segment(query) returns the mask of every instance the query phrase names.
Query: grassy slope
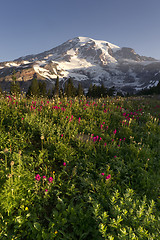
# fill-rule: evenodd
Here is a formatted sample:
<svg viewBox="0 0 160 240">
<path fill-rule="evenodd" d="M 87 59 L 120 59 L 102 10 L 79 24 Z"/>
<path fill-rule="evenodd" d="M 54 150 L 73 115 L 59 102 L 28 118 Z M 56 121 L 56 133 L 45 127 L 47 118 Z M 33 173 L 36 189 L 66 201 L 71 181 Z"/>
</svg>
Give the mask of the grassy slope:
<svg viewBox="0 0 160 240">
<path fill-rule="evenodd" d="M 103 239 L 158 239 L 160 229 L 157 221 L 159 214 L 160 148 L 159 100 L 147 98 L 111 98 L 92 100 L 84 99 L 54 99 L 49 101 L 45 99 L 36 99 L 28 100 L 24 98 L 19 99 L 1 97 L 0 103 L 1 125 L 0 154 L 1 162 L 0 173 L 1 190 L 0 202 L 1 214 L 0 233 L 1 239 Z M 37 173 L 41 177 L 38 182 Z"/>
</svg>

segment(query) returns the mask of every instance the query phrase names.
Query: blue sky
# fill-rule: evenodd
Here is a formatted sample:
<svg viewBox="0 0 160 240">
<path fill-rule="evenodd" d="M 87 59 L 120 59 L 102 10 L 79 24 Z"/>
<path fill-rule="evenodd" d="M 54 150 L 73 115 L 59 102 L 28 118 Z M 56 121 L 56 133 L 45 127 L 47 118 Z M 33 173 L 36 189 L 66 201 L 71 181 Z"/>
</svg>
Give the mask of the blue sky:
<svg viewBox="0 0 160 240">
<path fill-rule="evenodd" d="M 0 7 L 0 62 L 5 61 L 12 60 L 25 55 L 39 53 L 43 51 L 48 50 L 68 40 L 78 36 L 90 37 L 97 40 L 105 40 L 121 47 L 132 47 L 139 55 L 151 56 L 160 59 L 160 0 L 77 0 L 23 0 L 1 0 Z"/>
</svg>

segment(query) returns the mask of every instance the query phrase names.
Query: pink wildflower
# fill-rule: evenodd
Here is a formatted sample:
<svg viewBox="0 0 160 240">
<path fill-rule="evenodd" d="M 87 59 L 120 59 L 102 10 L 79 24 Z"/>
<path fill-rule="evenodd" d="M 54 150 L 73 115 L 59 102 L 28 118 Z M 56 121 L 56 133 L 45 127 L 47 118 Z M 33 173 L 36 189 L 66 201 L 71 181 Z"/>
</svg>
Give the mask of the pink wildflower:
<svg viewBox="0 0 160 240">
<path fill-rule="evenodd" d="M 116 134 L 117 130 L 116 129 L 112 132 L 115 134 Z"/>
<path fill-rule="evenodd" d="M 46 176 L 43 176 L 43 179 L 46 179 Z"/>
<path fill-rule="evenodd" d="M 52 183 L 53 182 L 53 178 L 51 177 L 48 178 L 49 183 Z"/>
<path fill-rule="evenodd" d="M 109 175 L 107 176 L 106 177 L 107 180 L 111 178 L 111 175 Z"/>
<path fill-rule="evenodd" d="M 39 174 L 38 173 L 35 177 L 36 180 L 39 181 L 40 181 L 41 178 Z"/>
<path fill-rule="evenodd" d="M 65 163 L 64 161 L 63 166 L 66 166 L 66 162 Z"/>
<path fill-rule="evenodd" d="M 104 176 L 104 173 L 101 173 L 102 176 Z"/>
<path fill-rule="evenodd" d="M 48 189 L 45 189 L 45 192 L 48 192 Z"/>
</svg>

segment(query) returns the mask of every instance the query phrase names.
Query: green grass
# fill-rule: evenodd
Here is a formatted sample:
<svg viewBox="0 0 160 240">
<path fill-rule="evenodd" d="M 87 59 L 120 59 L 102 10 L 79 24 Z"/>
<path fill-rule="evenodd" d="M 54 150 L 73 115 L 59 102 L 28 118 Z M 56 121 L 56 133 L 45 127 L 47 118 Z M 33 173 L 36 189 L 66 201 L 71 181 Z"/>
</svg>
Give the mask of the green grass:
<svg viewBox="0 0 160 240">
<path fill-rule="evenodd" d="M 160 103 L 158 99 L 142 97 L 118 98 L 103 98 L 94 100 L 85 98 L 79 99 L 56 98 L 51 100 L 43 99 L 27 99 L 23 97 L 18 98 L 1 96 L 0 103 L 0 220 L 0 239 L 8 240 L 13 239 L 51 239 L 63 239 L 67 240 L 88 239 L 96 240 L 103 239 L 160 239 L 160 158 Z"/>
</svg>

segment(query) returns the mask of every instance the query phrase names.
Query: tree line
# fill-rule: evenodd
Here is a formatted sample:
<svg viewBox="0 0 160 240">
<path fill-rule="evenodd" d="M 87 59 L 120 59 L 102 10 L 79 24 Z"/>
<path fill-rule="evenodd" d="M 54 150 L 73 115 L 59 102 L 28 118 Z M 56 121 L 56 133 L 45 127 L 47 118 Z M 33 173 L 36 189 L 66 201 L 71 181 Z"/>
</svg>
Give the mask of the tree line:
<svg viewBox="0 0 160 240">
<path fill-rule="evenodd" d="M 60 88 L 59 79 L 59 77 L 57 77 L 55 84 L 55 86 L 47 92 L 46 87 L 46 82 L 37 81 L 37 79 L 35 78 L 32 80 L 31 85 L 30 85 L 26 95 L 29 97 L 30 96 L 35 96 L 39 97 L 41 96 L 45 97 L 49 97 L 49 98 L 57 96 L 60 97 L 64 96 L 64 95 L 68 97 L 80 96 L 84 95 L 84 92 L 82 87 L 80 83 L 79 82 L 78 88 L 75 88 L 71 79 L 70 77 L 65 83 L 64 89 Z"/>
<path fill-rule="evenodd" d="M 84 90 L 82 87 L 81 83 L 79 83 L 77 88 L 75 87 L 71 78 L 65 80 L 64 88 L 60 87 L 58 75 L 55 84 L 53 88 L 47 91 L 47 87 L 46 82 L 38 81 L 37 78 L 33 78 L 26 94 L 27 97 L 35 96 L 38 97 L 47 97 L 51 98 L 56 96 L 61 97 L 65 96 L 69 97 L 73 97 L 77 96 L 79 97 L 84 95 Z M 102 82 L 101 86 L 93 85 L 91 84 L 86 95 L 86 96 L 96 98 L 117 95 L 123 96 L 122 92 L 117 92 L 115 88 L 115 87 L 108 88 L 104 87 L 103 83 Z M 12 81 L 10 87 L 10 93 L 13 95 L 17 95 L 21 93 L 19 82 L 16 79 L 15 71 L 13 71 L 12 77 Z M 148 89 L 144 89 L 138 92 L 136 95 L 147 95 L 160 94 L 160 81 L 156 87 L 152 87 Z M 2 93 L 2 89 L 0 85 L 0 93 Z"/>
<path fill-rule="evenodd" d="M 45 81 L 38 81 L 37 78 L 33 78 L 29 87 L 26 93 L 26 96 L 29 97 L 35 96 L 38 97 L 47 97 L 51 98 L 55 96 L 56 96 L 63 97 L 61 96 L 73 97 L 77 96 L 79 97 L 84 95 L 84 90 L 81 84 L 82 83 L 79 83 L 77 88 L 74 86 L 72 78 L 70 78 L 66 79 L 64 86 L 64 88 L 60 87 L 58 75 L 54 86 L 51 90 L 50 88 L 47 92 L 47 85 Z M 105 88 L 103 84 L 101 86 L 93 85 L 91 84 L 86 95 L 89 97 L 97 98 L 98 97 L 112 96 L 113 95 L 115 91 L 114 87 L 113 87 L 109 89 Z M 21 94 L 20 85 L 16 78 L 15 71 L 14 69 L 12 76 L 12 79 L 10 87 L 10 94 L 15 95 Z M 0 92 L 2 92 L 2 89 L 0 85 Z"/>
<path fill-rule="evenodd" d="M 157 86 L 150 87 L 149 89 L 145 88 L 146 89 L 142 89 L 140 92 L 139 91 L 137 95 L 147 95 L 160 94 L 160 80 L 158 84 L 157 85 Z"/>
<path fill-rule="evenodd" d="M 77 96 L 79 97 L 84 95 L 84 90 L 82 87 L 81 83 L 79 83 L 77 88 L 75 87 L 71 78 L 67 79 L 65 82 L 64 88 L 60 88 L 59 81 L 59 77 L 57 77 L 55 84 L 55 85 L 52 90 L 53 91 L 49 90 L 48 94 L 46 91 L 46 83 L 44 82 L 42 83 L 37 81 L 37 78 L 33 79 L 27 93 L 27 96 L 44 96 L 52 97 L 56 96 L 63 97 L 61 96 L 73 97 Z M 93 85 L 91 84 L 86 95 L 89 97 L 97 98 L 100 97 L 113 96 L 115 92 L 115 88 L 114 87 L 106 89 L 103 84 L 100 86 Z"/>
</svg>

